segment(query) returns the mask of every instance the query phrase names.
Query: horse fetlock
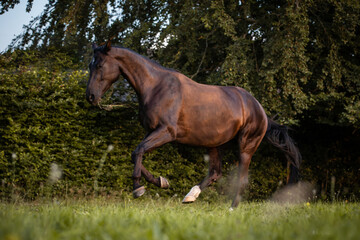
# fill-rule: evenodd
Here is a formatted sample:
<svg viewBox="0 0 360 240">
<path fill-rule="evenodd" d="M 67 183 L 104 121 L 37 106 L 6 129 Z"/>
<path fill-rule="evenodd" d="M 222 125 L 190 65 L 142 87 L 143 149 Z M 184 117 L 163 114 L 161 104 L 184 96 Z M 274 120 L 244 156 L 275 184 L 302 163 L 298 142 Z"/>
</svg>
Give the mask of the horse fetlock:
<svg viewBox="0 0 360 240">
<path fill-rule="evenodd" d="M 237 207 L 239 204 L 242 198 L 240 194 L 237 194 L 234 199 L 231 206 L 232 209 L 237 208 Z"/>
<path fill-rule="evenodd" d="M 249 183 L 248 179 L 249 178 L 245 177 L 241 179 L 240 182 L 240 188 L 246 188 Z"/>
<path fill-rule="evenodd" d="M 190 191 L 184 198 L 182 201 L 182 203 L 191 203 L 195 201 L 198 197 L 201 192 L 200 186 L 198 185 L 197 185 L 193 187 Z"/>
<path fill-rule="evenodd" d="M 211 181 L 215 182 L 222 177 L 222 176 L 221 172 L 220 174 L 215 173 L 211 178 Z"/>
<path fill-rule="evenodd" d="M 132 179 L 134 183 L 134 189 L 138 187 L 137 185 L 141 184 L 140 183 L 141 175 L 141 171 L 134 171 L 133 176 L 132 174 Z"/>
</svg>

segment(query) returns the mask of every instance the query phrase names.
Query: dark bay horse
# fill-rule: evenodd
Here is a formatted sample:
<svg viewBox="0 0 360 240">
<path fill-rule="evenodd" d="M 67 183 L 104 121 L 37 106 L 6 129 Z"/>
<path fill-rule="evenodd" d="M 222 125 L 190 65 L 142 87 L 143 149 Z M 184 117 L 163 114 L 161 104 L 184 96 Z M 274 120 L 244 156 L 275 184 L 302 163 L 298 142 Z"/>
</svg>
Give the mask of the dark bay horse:
<svg viewBox="0 0 360 240">
<path fill-rule="evenodd" d="M 264 137 L 284 152 L 290 165 L 289 183 L 297 183 L 301 156 L 293 141 L 288 135 L 287 128 L 276 123 L 268 118 L 259 102 L 250 93 L 239 87 L 232 87 L 205 85 L 197 83 L 179 72 L 166 68 L 128 49 L 120 47 L 112 47 L 109 40 L 104 46 L 93 45 L 94 56 L 89 66 L 90 74 L 86 92 L 87 100 L 94 105 L 99 105 L 103 95 L 118 78 L 121 74 L 134 89 L 139 100 L 140 120 L 147 133 L 145 137 L 131 155 L 135 165 L 133 175 L 133 197 L 139 197 L 144 194 L 145 188 L 139 183 L 142 174 L 147 181 L 161 188 L 169 187 L 168 181 L 162 177 L 155 178 L 142 164 L 142 158 L 145 153 L 164 144 L 174 141 L 184 144 L 206 147 L 209 151 L 209 172 L 202 182 L 194 186 L 184 199 L 184 203 L 195 201 L 202 190 L 221 177 L 222 173 L 219 152 L 219 147 L 233 139 L 237 139 L 240 151 L 238 173 L 238 184 L 235 197 L 232 203 L 232 207 L 236 207 L 240 201 L 240 197 L 248 182 L 248 169 L 252 157 Z"/>
</svg>

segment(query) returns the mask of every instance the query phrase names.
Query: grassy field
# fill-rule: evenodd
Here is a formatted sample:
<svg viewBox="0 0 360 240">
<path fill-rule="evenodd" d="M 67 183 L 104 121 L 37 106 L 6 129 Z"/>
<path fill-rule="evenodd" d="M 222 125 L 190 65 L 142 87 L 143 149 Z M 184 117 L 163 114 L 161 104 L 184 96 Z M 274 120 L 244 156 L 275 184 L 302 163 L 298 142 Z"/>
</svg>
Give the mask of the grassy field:
<svg viewBox="0 0 360 240">
<path fill-rule="evenodd" d="M 142 199 L 108 200 L 104 199 L 73 201 L 65 201 L 46 203 L 0 203 L 0 239 L 12 240 L 21 239 L 157 239 L 295 239 L 360 239 L 360 203 L 309 203 L 294 205 L 281 205 L 269 202 L 257 203 L 241 203 L 237 209 L 229 211 L 230 202 L 222 201 L 208 203 L 200 200 L 194 204 L 188 205 L 181 204 L 180 199 Z"/>
</svg>

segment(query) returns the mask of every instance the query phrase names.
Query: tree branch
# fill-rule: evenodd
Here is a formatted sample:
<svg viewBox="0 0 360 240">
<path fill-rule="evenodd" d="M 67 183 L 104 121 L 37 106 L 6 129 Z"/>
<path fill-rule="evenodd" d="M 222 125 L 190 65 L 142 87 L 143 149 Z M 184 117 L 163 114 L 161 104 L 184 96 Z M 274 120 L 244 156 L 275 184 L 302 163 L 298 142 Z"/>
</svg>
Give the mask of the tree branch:
<svg viewBox="0 0 360 240">
<path fill-rule="evenodd" d="M 200 71 L 201 66 L 203 62 L 204 61 L 208 46 L 208 38 L 213 34 L 215 30 L 214 30 L 209 34 L 208 34 L 207 38 L 206 36 L 205 48 L 203 55 L 197 70 L 190 78 L 193 79 Z"/>
</svg>

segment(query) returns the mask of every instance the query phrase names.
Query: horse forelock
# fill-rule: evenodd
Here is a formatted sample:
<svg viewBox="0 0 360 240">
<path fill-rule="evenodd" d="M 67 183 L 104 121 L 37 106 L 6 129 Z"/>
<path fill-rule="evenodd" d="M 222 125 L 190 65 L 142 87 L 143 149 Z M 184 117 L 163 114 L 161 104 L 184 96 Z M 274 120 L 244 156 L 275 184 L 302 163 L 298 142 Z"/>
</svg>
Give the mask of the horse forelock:
<svg viewBox="0 0 360 240">
<path fill-rule="evenodd" d="M 106 45 L 101 45 L 99 46 L 94 49 L 93 48 L 93 53 L 94 57 L 97 53 L 101 52 L 99 53 L 107 54 L 106 47 Z"/>
<path fill-rule="evenodd" d="M 96 48 L 93 51 L 93 55 L 91 60 L 90 65 L 91 66 L 95 65 L 99 59 L 100 58 L 102 58 L 101 55 L 102 54 L 107 54 L 105 49 L 104 46 L 100 46 Z M 101 54 L 99 54 L 100 52 Z"/>
</svg>

